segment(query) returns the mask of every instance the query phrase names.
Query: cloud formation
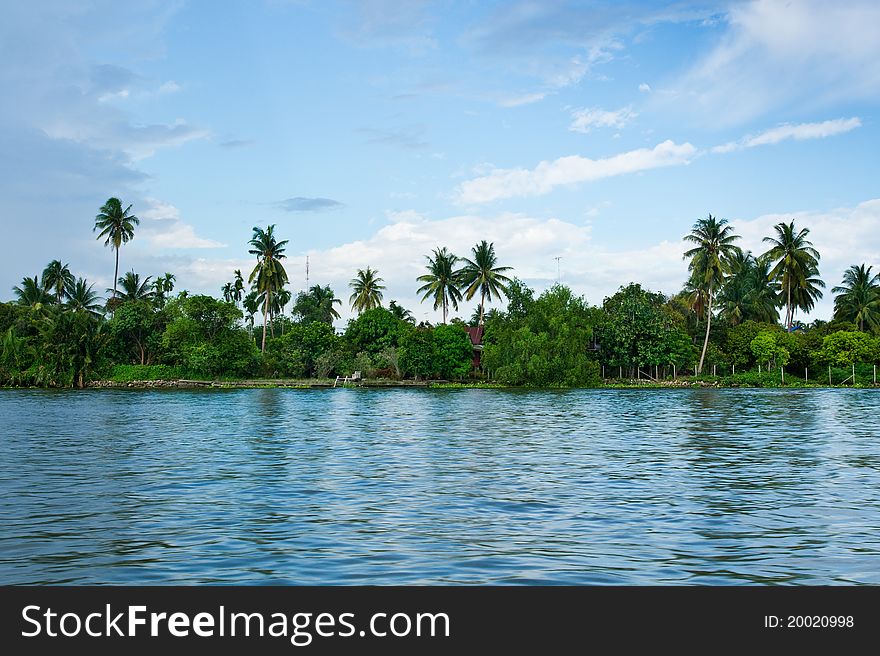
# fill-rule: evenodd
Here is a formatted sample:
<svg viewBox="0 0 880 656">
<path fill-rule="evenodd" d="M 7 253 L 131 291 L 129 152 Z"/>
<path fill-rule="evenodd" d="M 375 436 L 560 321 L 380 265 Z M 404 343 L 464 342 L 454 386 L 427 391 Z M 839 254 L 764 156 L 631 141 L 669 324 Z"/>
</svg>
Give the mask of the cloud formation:
<svg viewBox="0 0 880 656">
<path fill-rule="evenodd" d="M 319 212 L 340 209 L 346 205 L 338 201 L 333 199 L 318 197 L 292 197 L 278 202 L 274 205 L 285 211 L 298 213 L 307 212 Z"/>
<path fill-rule="evenodd" d="M 600 179 L 662 167 L 688 164 L 698 152 L 690 143 L 677 144 L 668 139 L 651 149 L 642 148 L 599 159 L 592 159 L 576 155 L 541 162 L 533 169 L 494 169 L 489 174 L 460 183 L 455 195 L 458 202 L 465 205 L 478 204 L 506 198 L 535 196 L 545 194 L 557 187 L 595 181 Z"/>
<path fill-rule="evenodd" d="M 774 145 L 786 140 L 797 140 L 820 139 L 851 131 L 861 126 L 861 120 L 856 117 L 845 119 L 841 118 L 822 122 L 794 124 L 785 124 L 767 130 L 755 135 L 750 135 L 736 141 L 713 147 L 711 152 L 718 153 L 725 153 L 763 145 Z"/>
<path fill-rule="evenodd" d="M 573 132 L 588 133 L 594 128 L 602 128 L 611 127 L 617 129 L 621 129 L 630 121 L 637 116 L 631 105 L 615 110 L 604 110 L 598 107 L 578 109 L 571 112 L 572 122 L 568 129 Z"/>
</svg>

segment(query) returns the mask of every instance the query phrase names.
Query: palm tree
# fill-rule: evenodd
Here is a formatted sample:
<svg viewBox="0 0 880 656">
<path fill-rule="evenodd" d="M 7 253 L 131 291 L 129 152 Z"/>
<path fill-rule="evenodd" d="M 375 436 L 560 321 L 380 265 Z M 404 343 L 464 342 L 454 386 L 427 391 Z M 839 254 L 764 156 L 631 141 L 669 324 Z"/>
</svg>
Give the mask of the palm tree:
<svg viewBox="0 0 880 656">
<path fill-rule="evenodd" d="M 465 288 L 465 298 L 470 301 L 479 290 L 481 296 L 479 325 L 484 326 L 485 300 L 493 301 L 493 295 L 498 299 L 508 291 L 505 284 L 512 281 L 501 272 L 512 270 L 511 267 L 499 267 L 494 249 L 494 244 L 484 240 L 472 248 L 473 259 L 463 258 L 464 266 L 455 274 L 461 286 Z"/>
<path fill-rule="evenodd" d="M 359 313 L 371 309 L 381 306 L 382 292 L 386 287 L 382 285 L 383 279 L 377 276 L 378 272 L 368 267 L 366 270 L 358 270 L 355 278 L 350 281 L 349 285 L 353 291 L 349 300 L 352 308 Z"/>
<path fill-rule="evenodd" d="M 749 320 L 770 323 L 778 322 L 777 300 L 778 296 L 777 286 L 774 281 L 769 279 L 770 263 L 766 258 L 755 258 L 749 251 L 734 255 L 730 262 L 732 272 L 717 297 L 717 304 L 720 309 L 719 317 L 733 325 Z"/>
<path fill-rule="evenodd" d="M 56 303 L 60 304 L 65 293 L 74 283 L 74 278 L 69 269 L 69 265 L 63 263 L 59 260 L 52 260 L 42 272 L 42 287 L 47 291 L 54 291 L 56 299 Z"/>
<path fill-rule="evenodd" d="M 252 291 L 242 299 L 242 305 L 245 312 L 245 317 L 248 323 L 249 334 L 252 334 L 254 323 L 254 316 L 259 310 L 258 292 Z"/>
<path fill-rule="evenodd" d="M 283 316 L 284 312 L 284 309 L 291 299 L 291 293 L 289 289 L 283 287 L 272 293 L 272 298 L 270 312 L 271 321 L 270 322 L 270 330 L 272 330 L 272 335 L 274 338 L 274 319 L 279 316 Z M 283 334 L 284 325 L 282 322 L 282 336 Z"/>
<path fill-rule="evenodd" d="M 834 301 L 835 310 L 834 319 L 846 321 L 858 324 L 860 331 L 864 331 L 866 323 L 872 329 L 880 328 L 880 274 L 871 275 L 872 267 L 862 264 L 851 266 L 844 274 L 842 285 L 833 288 L 832 293 L 836 294 Z"/>
<path fill-rule="evenodd" d="M 113 299 L 116 299 L 116 283 L 118 274 L 119 254 L 119 247 L 134 238 L 134 227 L 139 224 L 139 218 L 130 213 L 132 204 L 123 210 L 120 199 L 112 197 L 100 208 L 99 213 L 96 217 L 93 232 L 100 230 L 97 239 L 106 238 L 104 244 L 115 250 L 116 256 L 114 275 Z"/>
<path fill-rule="evenodd" d="M 118 283 L 122 290 L 122 294 L 118 296 L 115 300 L 119 303 L 131 301 L 145 301 L 153 299 L 155 293 L 153 285 L 150 284 L 151 276 L 148 276 L 142 280 L 139 275 L 133 271 L 129 271 L 122 277 L 118 278 Z M 114 289 L 107 289 L 107 293 L 115 292 L 115 286 Z"/>
<path fill-rule="evenodd" d="M 68 309 L 75 312 L 82 311 L 89 313 L 93 317 L 97 318 L 101 316 L 100 307 L 101 309 L 100 299 L 97 294 L 93 290 L 93 285 L 88 284 L 86 280 L 82 278 L 78 278 L 72 286 L 68 289 L 67 294 L 68 297 L 67 304 Z"/>
<path fill-rule="evenodd" d="M 242 301 L 245 287 L 241 271 L 237 268 L 234 272 L 234 276 L 232 294 L 233 299 L 236 304 Z"/>
<path fill-rule="evenodd" d="M 257 257 L 257 264 L 249 276 L 248 283 L 255 283 L 255 290 L 263 296 L 263 312 L 264 318 L 261 350 L 265 352 L 266 335 L 272 304 L 272 295 L 282 288 L 284 284 L 288 282 L 286 271 L 280 261 L 285 257 L 284 252 L 288 240 L 277 241 L 274 232 L 274 225 L 269 225 L 265 231 L 258 227 L 253 227 L 253 235 L 249 243 L 253 248 L 248 251 Z"/>
<path fill-rule="evenodd" d="M 334 292 L 330 286 L 313 285 L 307 292 L 300 292 L 297 296 L 292 313 L 298 316 L 300 321 L 307 323 L 313 321 L 320 321 L 331 325 L 334 320 L 341 318 L 339 313 L 333 305 L 341 305 L 342 301 L 336 298 Z"/>
<path fill-rule="evenodd" d="M 223 295 L 224 301 L 228 303 L 231 302 L 234 296 L 233 283 L 229 282 L 226 282 L 221 289 Z"/>
<path fill-rule="evenodd" d="M 423 293 L 422 302 L 429 297 L 434 297 L 433 310 L 442 307 L 443 323 L 446 323 L 448 310 L 450 303 L 454 309 L 458 310 L 458 302 L 462 300 L 462 294 L 458 285 L 459 277 L 454 267 L 459 259 L 444 247 L 434 250 L 434 257 L 426 256 L 428 273 L 417 278 L 418 281 L 427 283 L 418 289 L 416 293 Z"/>
<path fill-rule="evenodd" d="M 775 226 L 776 237 L 765 237 L 763 241 L 772 245 L 764 255 L 775 264 L 769 275 L 781 284 L 786 311 L 785 326 L 790 330 L 792 323 L 795 297 L 797 288 L 805 285 L 808 278 L 818 274 L 819 253 L 806 238 L 810 230 L 805 228 L 797 232 L 793 221 L 788 224 L 781 222 Z M 801 294 L 801 300 L 807 302 L 810 297 L 807 292 L 806 296 Z"/>
<path fill-rule="evenodd" d="M 159 306 L 163 306 L 167 297 L 173 290 L 176 278 L 174 274 L 167 272 L 162 276 L 157 277 L 153 284 L 154 290 L 154 299 Z"/>
<path fill-rule="evenodd" d="M 415 318 L 412 312 L 401 306 L 393 299 L 389 304 L 388 311 L 399 320 L 415 325 Z"/>
<path fill-rule="evenodd" d="M 37 276 L 31 278 L 24 278 L 20 286 L 15 286 L 12 288 L 17 298 L 17 304 L 30 307 L 35 309 L 39 309 L 44 305 L 51 303 L 54 300 L 51 294 L 43 288 Z"/>
<path fill-rule="evenodd" d="M 792 312 L 790 330 L 794 323 L 794 316 L 799 309 L 809 313 L 814 307 L 816 300 L 821 299 L 824 293 L 820 290 L 825 288 L 825 283 L 819 277 L 819 271 L 817 265 L 811 265 L 806 271 L 803 278 L 799 280 L 797 285 L 792 290 Z"/>
<path fill-rule="evenodd" d="M 702 371 L 706 353 L 711 325 L 713 300 L 716 293 L 723 285 L 726 275 L 730 273 L 735 258 L 737 258 L 739 249 L 733 242 L 739 238 L 725 219 L 718 220 L 710 214 L 707 219 L 700 219 L 694 224 L 691 232 L 682 239 L 697 245 L 684 253 L 684 259 L 690 258 L 689 268 L 692 286 L 701 292 L 705 299 L 707 323 L 704 341 L 697 373 Z"/>
</svg>

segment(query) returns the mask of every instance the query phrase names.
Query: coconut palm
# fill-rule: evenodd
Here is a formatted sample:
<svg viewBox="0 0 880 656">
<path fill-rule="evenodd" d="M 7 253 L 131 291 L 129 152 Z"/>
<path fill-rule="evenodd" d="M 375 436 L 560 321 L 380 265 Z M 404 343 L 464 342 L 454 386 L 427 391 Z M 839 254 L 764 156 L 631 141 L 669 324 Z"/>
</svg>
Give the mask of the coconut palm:
<svg viewBox="0 0 880 656">
<path fill-rule="evenodd" d="M 31 278 L 24 278 L 20 286 L 14 286 L 12 289 L 17 298 L 16 303 L 19 305 L 28 306 L 35 309 L 40 309 L 43 305 L 50 304 L 54 300 L 51 294 L 45 290 L 37 276 Z"/>
<path fill-rule="evenodd" d="M 777 283 L 769 279 L 770 264 L 766 258 L 755 258 L 749 251 L 733 255 L 730 262 L 732 273 L 717 296 L 717 305 L 720 309 L 719 317 L 733 325 L 749 320 L 761 322 L 774 323 L 778 321 L 777 299 L 778 299 Z"/>
<path fill-rule="evenodd" d="M 84 278 L 78 278 L 71 287 L 67 290 L 67 308 L 72 311 L 76 312 L 80 311 L 89 313 L 93 317 L 97 318 L 101 316 L 101 310 L 100 298 L 93 290 L 93 285 L 89 284 Z"/>
<path fill-rule="evenodd" d="M 152 300 L 155 294 L 154 288 L 150 281 L 152 276 L 148 276 L 141 280 L 140 275 L 133 271 L 129 271 L 123 276 L 118 279 L 118 283 L 121 288 L 122 293 L 116 297 L 116 305 L 123 302 L 136 301 L 145 301 Z M 106 289 L 107 293 L 115 292 L 115 286 L 114 289 Z M 112 298 L 109 304 L 114 305 Z"/>
<path fill-rule="evenodd" d="M 871 275 L 872 267 L 862 264 L 851 266 L 844 274 L 842 284 L 833 288 L 832 293 L 836 294 L 834 301 L 835 314 L 834 319 L 855 323 L 859 326 L 859 330 L 864 331 L 866 325 L 875 330 L 880 328 L 880 274 Z"/>
<path fill-rule="evenodd" d="M 292 312 L 301 322 L 308 323 L 314 321 L 320 321 L 331 325 L 334 320 L 341 318 L 339 313 L 333 305 L 341 305 L 342 301 L 336 298 L 334 292 L 330 286 L 313 285 L 307 292 L 300 292 L 297 296 Z"/>
<path fill-rule="evenodd" d="M 259 295 L 256 291 L 251 291 L 242 299 L 242 306 L 245 312 L 245 317 L 248 323 L 249 334 L 252 334 L 254 323 L 254 316 L 259 310 L 260 304 L 258 299 Z"/>
<path fill-rule="evenodd" d="M 257 257 L 257 263 L 249 277 L 248 282 L 253 283 L 257 292 L 262 296 L 264 317 L 261 350 L 265 353 L 266 335 L 272 304 L 272 296 L 288 282 L 287 274 L 280 260 L 285 258 L 284 252 L 288 240 L 278 241 L 274 234 L 274 225 L 269 225 L 265 231 L 258 227 L 253 227 L 253 234 L 249 243 L 253 248 L 248 252 Z"/>
<path fill-rule="evenodd" d="M 820 290 L 825 288 L 825 283 L 819 277 L 818 266 L 812 265 L 807 270 L 805 274 L 792 289 L 792 313 L 789 331 L 795 326 L 794 317 L 798 309 L 809 313 L 815 305 L 816 300 L 821 299 L 824 293 Z"/>
<path fill-rule="evenodd" d="M 174 274 L 173 274 L 167 272 L 162 276 L 157 277 L 153 284 L 154 294 L 154 299 L 159 307 L 164 306 L 165 301 L 168 296 L 173 290 L 176 278 Z"/>
<path fill-rule="evenodd" d="M 242 301 L 245 288 L 241 271 L 237 269 L 234 272 L 234 276 L 232 294 L 233 299 L 236 304 Z"/>
<path fill-rule="evenodd" d="M 732 243 L 739 238 L 725 219 L 718 220 L 710 214 L 707 219 L 700 219 L 694 224 L 691 232 L 682 238 L 686 241 L 697 245 L 684 253 L 684 259 L 690 258 L 689 268 L 692 286 L 704 295 L 706 306 L 706 330 L 697 373 L 701 372 L 705 358 L 711 325 L 714 295 L 722 288 L 726 277 L 731 271 L 733 266 L 739 259 L 739 248 Z"/>
<path fill-rule="evenodd" d="M 63 263 L 59 260 L 52 260 L 42 272 L 42 287 L 48 292 L 54 292 L 56 303 L 60 304 L 65 293 L 74 283 L 74 277 L 69 269 L 69 265 Z"/>
<path fill-rule="evenodd" d="M 506 295 L 507 289 L 505 284 L 512 281 L 503 272 L 513 269 L 509 267 L 497 267 L 497 259 L 494 248 L 494 244 L 484 240 L 472 248 L 472 259 L 462 258 L 464 265 L 457 273 L 457 277 L 461 286 L 465 288 L 464 293 L 465 299 L 470 300 L 479 292 L 481 297 L 479 326 L 484 325 L 485 303 L 501 296 Z"/>
<path fill-rule="evenodd" d="M 353 310 L 357 311 L 358 313 L 381 306 L 381 301 L 383 296 L 382 291 L 386 287 L 381 284 L 384 280 L 377 275 L 377 271 L 367 267 L 366 270 L 358 270 L 355 278 L 350 281 L 349 285 L 353 291 L 350 297 L 349 301 Z"/>
<path fill-rule="evenodd" d="M 764 255 L 775 264 L 769 275 L 780 283 L 782 290 L 781 300 L 786 306 L 785 326 L 790 329 L 793 319 L 795 301 L 799 299 L 805 303 L 809 303 L 810 295 L 806 290 L 800 294 L 796 291 L 798 287 L 806 286 L 808 278 L 814 277 L 818 272 L 818 262 L 820 255 L 807 238 L 810 230 L 805 228 L 797 231 L 793 221 L 788 224 L 781 222 L 774 226 L 776 237 L 766 237 L 762 240 L 772 246 Z M 807 309 L 802 305 L 802 309 Z"/>
<path fill-rule="evenodd" d="M 393 299 L 389 304 L 388 311 L 399 320 L 415 325 L 415 318 L 412 312 L 401 306 Z"/>
<path fill-rule="evenodd" d="M 417 278 L 417 280 L 426 283 L 416 291 L 423 294 L 422 302 L 430 297 L 434 298 L 433 309 L 442 308 L 443 323 L 446 323 L 449 305 L 458 310 L 458 302 L 462 300 L 462 294 L 459 288 L 459 275 L 454 268 L 459 258 L 443 247 L 434 250 L 434 257 L 426 256 L 428 273 Z"/>
<path fill-rule="evenodd" d="M 234 294 L 233 287 L 233 283 L 227 281 L 220 290 L 223 295 L 224 301 L 228 303 L 233 301 Z"/>
<path fill-rule="evenodd" d="M 122 244 L 129 242 L 134 236 L 134 227 L 139 225 L 139 218 L 130 213 L 131 205 L 123 210 L 121 201 L 113 196 L 100 208 L 99 213 L 96 217 L 93 231 L 100 230 L 97 240 L 105 238 L 104 246 L 110 246 L 116 253 L 114 275 L 113 299 L 116 299 L 116 286 L 119 264 L 119 250 Z"/>
</svg>

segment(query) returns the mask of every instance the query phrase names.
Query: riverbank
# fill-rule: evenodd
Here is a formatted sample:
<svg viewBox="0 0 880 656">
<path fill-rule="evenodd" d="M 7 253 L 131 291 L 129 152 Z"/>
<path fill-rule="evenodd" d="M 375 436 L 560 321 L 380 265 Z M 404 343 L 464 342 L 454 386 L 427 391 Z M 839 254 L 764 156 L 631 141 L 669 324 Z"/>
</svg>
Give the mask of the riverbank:
<svg viewBox="0 0 880 656">
<path fill-rule="evenodd" d="M 108 380 L 91 381 L 86 386 L 91 389 L 248 389 L 271 388 L 305 389 L 352 388 L 395 388 L 468 389 L 534 389 L 505 385 L 499 383 L 478 381 L 468 382 L 455 382 L 440 380 L 417 380 L 367 379 L 356 383 L 339 381 L 332 379 L 268 379 L 212 380 L 172 379 L 167 380 L 118 381 Z M 752 377 L 747 379 L 695 377 L 682 377 L 674 379 L 657 380 L 649 379 L 606 379 L 595 387 L 599 389 L 682 389 L 705 388 L 786 388 L 790 389 L 805 388 L 813 389 L 860 388 L 868 389 L 880 387 L 871 381 L 830 385 L 826 382 L 810 381 L 789 377 L 785 381 Z"/>
</svg>

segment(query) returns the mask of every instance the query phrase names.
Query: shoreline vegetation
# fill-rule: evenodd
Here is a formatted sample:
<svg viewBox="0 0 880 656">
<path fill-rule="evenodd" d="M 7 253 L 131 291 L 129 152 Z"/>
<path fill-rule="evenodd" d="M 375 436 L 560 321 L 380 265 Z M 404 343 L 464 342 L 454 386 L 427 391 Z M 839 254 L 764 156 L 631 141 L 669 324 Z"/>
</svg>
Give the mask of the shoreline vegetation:
<svg viewBox="0 0 880 656">
<path fill-rule="evenodd" d="M 820 253 L 808 239 L 809 229 L 781 221 L 765 239 L 767 251 L 757 255 L 741 249 L 733 226 L 712 216 L 698 220 L 684 238 L 689 275 L 680 291 L 667 296 L 630 282 L 595 306 L 559 281 L 539 294 L 500 263 L 494 244 L 483 239 L 461 258 L 440 245 L 424 257 L 424 272 L 412 281 L 418 295 L 443 317 L 441 323 L 417 322 L 412 311 L 384 298 L 386 283 L 375 268 L 358 269 L 349 284 L 352 317 L 342 331 L 334 327 L 342 301 L 329 285 L 316 284 L 294 294 L 284 264 L 289 240 L 279 240 L 273 225 L 254 229 L 248 244 L 256 264 L 247 277 L 237 269 L 218 297 L 175 290 L 176 275 L 144 276 L 131 270 L 119 277 L 120 249 L 134 238 L 140 219 L 117 198 L 109 198 L 95 218 L 94 230 L 113 253 L 114 284 L 102 298 L 87 280 L 75 277 L 66 263 L 57 259 L 13 288 L 15 299 L 0 305 L 0 387 L 152 388 L 331 387 L 336 379 L 358 373 L 358 387 L 506 388 L 875 387 L 880 359 L 880 276 L 867 264 L 852 265 L 834 288 L 834 318 L 803 323 L 796 316 L 812 311 L 826 286 L 819 273 Z M 478 301 L 471 318 L 452 316 L 465 301 Z"/>
</svg>

